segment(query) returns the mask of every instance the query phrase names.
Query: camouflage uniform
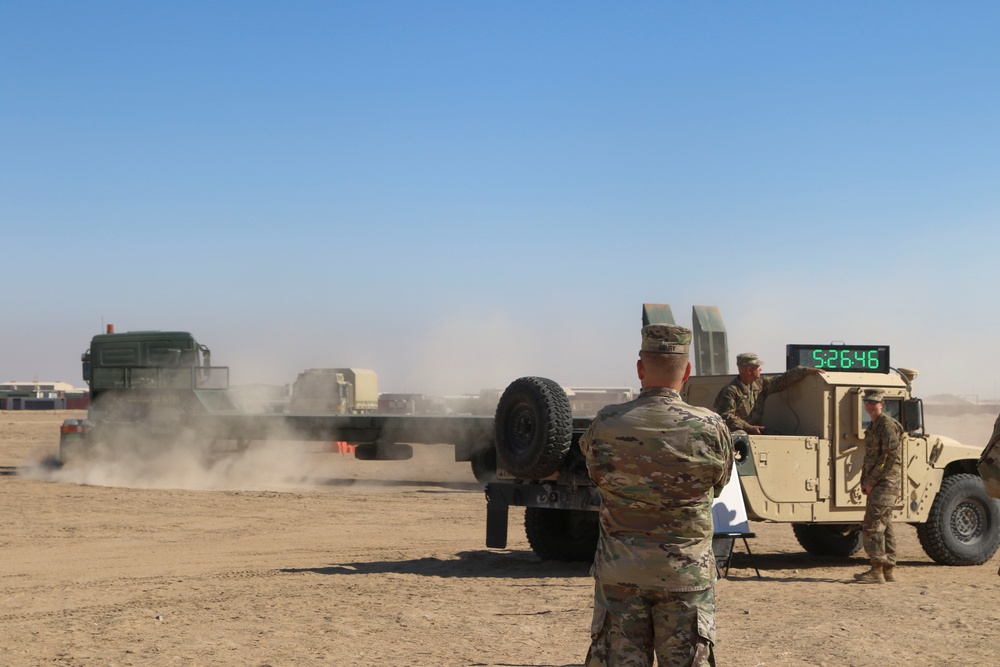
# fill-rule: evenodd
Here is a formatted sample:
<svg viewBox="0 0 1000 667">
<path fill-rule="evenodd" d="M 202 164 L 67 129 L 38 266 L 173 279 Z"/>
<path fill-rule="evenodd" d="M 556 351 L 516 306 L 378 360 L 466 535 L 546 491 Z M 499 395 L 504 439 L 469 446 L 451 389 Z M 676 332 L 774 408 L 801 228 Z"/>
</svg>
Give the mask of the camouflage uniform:
<svg viewBox="0 0 1000 667">
<path fill-rule="evenodd" d="M 978 471 L 988 494 L 994 498 L 1000 499 L 1000 415 L 994 425 L 993 432 L 983 452 L 978 465 Z"/>
<path fill-rule="evenodd" d="M 993 432 L 986 446 L 978 463 L 978 471 L 987 492 L 991 497 L 1000 499 L 1000 415 L 995 422 Z M 1000 575 L 1000 569 L 997 574 Z"/>
<path fill-rule="evenodd" d="M 781 392 L 809 375 L 809 369 L 799 366 L 777 376 L 761 377 L 749 384 L 744 384 L 738 376 L 724 387 L 716 398 L 714 408 L 726 421 L 730 430 L 745 430 L 752 425 L 761 425 L 767 397 L 771 394 Z M 756 355 L 740 354 L 737 363 L 743 357 L 751 357 L 758 362 Z"/>
<path fill-rule="evenodd" d="M 676 390 L 665 387 L 646 387 L 634 401 L 602 408 L 579 443 L 601 498 L 599 542 L 594 565 L 596 584 L 592 644 L 586 660 L 587 667 L 608 666 L 649 667 L 655 654 L 660 665 L 714 665 L 715 613 L 712 501 L 728 481 L 733 464 L 733 451 L 729 431 L 720 417 L 709 410 L 684 403 Z M 691 331 L 674 325 L 650 325 L 644 328 L 643 349 L 649 351 L 647 338 L 684 341 L 683 348 L 670 353 L 687 354 Z"/>
<path fill-rule="evenodd" d="M 862 533 L 864 548 L 871 559 L 892 567 L 896 562 L 896 543 L 892 523 L 892 511 L 897 502 L 900 492 L 902 459 L 900 449 L 903 430 L 900 423 L 884 412 L 871 423 L 865 433 L 865 444 L 866 448 L 861 481 L 862 486 L 870 486 L 865 515 L 862 526 Z"/>
</svg>

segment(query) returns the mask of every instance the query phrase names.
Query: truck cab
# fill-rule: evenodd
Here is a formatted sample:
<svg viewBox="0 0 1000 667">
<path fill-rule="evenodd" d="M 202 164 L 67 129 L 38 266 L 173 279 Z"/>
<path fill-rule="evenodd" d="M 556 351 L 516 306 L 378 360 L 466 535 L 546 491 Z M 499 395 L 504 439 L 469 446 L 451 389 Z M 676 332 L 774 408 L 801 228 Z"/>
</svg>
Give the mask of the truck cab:
<svg viewBox="0 0 1000 667">
<path fill-rule="evenodd" d="M 117 333 L 110 324 L 106 333 L 93 336 L 89 349 L 81 355 L 83 378 L 91 389 L 87 420 L 64 420 L 60 440 L 60 459 L 65 462 L 102 437 L 107 440 L 127 432 L 129 440 L 155 440 L 157 436 L 177 434 L 189 416 L 208 413 L 231 413 L 237 410 L 229 394 L 229 368 L 211 366 L 211 352 L 188 332 L 168 331 L 141 331 Z"/>
</svg>

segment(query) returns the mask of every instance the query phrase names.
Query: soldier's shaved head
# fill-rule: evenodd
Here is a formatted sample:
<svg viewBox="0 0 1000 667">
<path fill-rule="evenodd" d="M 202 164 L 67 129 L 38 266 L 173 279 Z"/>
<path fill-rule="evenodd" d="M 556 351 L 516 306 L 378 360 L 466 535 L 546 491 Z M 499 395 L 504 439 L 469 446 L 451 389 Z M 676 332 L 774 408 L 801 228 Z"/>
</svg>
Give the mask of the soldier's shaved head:
<svg viewBox="0 0 1000 667">
<path fill-rule="evenodd" d="M 637 367 L 640 380 L 643 387 L 663 386 L 679 389 L 690 374 L 690 365 L 688 355 L 684 354 L 667 354 L 644 351 L 639 352 L 639 362 Z"/>
</svg>

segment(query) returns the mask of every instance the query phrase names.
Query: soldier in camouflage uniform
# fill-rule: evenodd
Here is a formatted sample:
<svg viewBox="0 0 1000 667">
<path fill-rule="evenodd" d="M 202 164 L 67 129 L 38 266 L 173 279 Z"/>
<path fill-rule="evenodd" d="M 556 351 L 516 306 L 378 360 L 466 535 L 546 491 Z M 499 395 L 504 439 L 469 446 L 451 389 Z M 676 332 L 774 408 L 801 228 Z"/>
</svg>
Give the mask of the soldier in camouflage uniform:
<svg viewBox="0 0 1000 667">
<path fill-rule="evenodd" d="M 715 614 L 712 502 L 729 480 L 734 456 L 730 434 L 721 417 L 707 409 L 687 405 L 678 393 L 690 373 L 689 352 L 691 330 L 675 325 L 648 325 L 642 329 L 642 344 L 637 368 L 643 391 L 632 401 L 602 408 L 579 443 L 600 496 L 600 537 L 594 565 L 595 603 L 591 645 L 586 662 L 587 667 L 650 667 L 655 654 L 659 666 L 714 666 Z"/>
<path fill-rule="evenodd" d="M 721 390 L 714 403 L 714 410 L 722 415 L 731 431 L 744 431 L 749 434 L 761 434 L 766 431 L 761 425 L 767 396 L 784 390 L 811 374 L 818 374 L 824 372 L 816 368 L 796 367 L 780 375 L 772 377 L 761 377 L 762 362 L 755 353 L 742 353 L 737 356 L 738 376 Z"/>
<path fill-rule="evenodd" d="M 892 522 L 892 512 L 900 494 L 902 455 L 900 448 L 904 429 L 896 420 L 883 412 L 884 402 L 883 391 L 869 388 L 864 394 L 864 407 L 871 419 L 865 434 L 865 444 L 866 448 L 861 481 L 862 492 L 867 496 L 866 512 L 862 525 L 862 535 L 864 547 L 871 560 L 870 570 L 855 575 L 855 579 L 863 583 L 882 583 L 895 581 L 895 571 L 897 558 L 895 537 Z"/>
<path fill-rule="evenodd" d="M 993 432 L 983 452 L 978 464 L 978 471 L 983 481 L 985 489 L 991 497 L 1000 499 L 1000 415 L 994 425 Z"/>
<path fill-rule="evenodd" d="M 978 471 L 986 491 L 991 497 L 1000 499 L 1000 415 L 994 425 L 993 432 L 984 450 L 978 463 Z M 1000 575 L 1000 569 L 997 574 Z"/>
</svg>

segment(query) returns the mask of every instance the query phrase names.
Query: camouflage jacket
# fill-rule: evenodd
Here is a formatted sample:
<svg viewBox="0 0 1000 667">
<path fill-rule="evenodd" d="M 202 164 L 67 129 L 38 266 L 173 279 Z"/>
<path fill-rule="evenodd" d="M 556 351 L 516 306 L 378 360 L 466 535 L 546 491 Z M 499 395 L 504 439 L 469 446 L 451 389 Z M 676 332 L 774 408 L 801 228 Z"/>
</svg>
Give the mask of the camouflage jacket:
<svg viewBox="0 0 1000 667">
<path fill-rule="evenodd" d="M 669 591 L 698 591 L 711 587 L 716 576 L 712 548 L 713 527 L 712 502 L 729 480 L 734 456 L 730 433 L 722 419 L 710 410 L 686 404 L 675 390 L 661 387 L 644 389 L 636 399 L 623 404 L 607 406 L 599 412 L 580 442 L 590 475 L 597 486 L 601 500 L 600 515 L 600 538 L 595 561 L 595 574 L 600 582 Z"/>
<path fill-rule="evenodd" d="M 808 369 L 799 366 L 777 376 L 763 376 L 748 385 L 743 383 L 738 376 L 723 388 L 715 399 L 714 408 L 725 420 L 730 430 L 744 430 L 751 425 L 761 425 L 767 396 L 771 394 L 783 391 L 808 375 Z"/>
<path fill-rule="evenodd" d="M 902 455 L 900 448 L 903 432 L 902 426 L 894 418 L 883 412 L 881 416 L 874 420 L 868 427 L 865 434 L 865 444 L 866 448 L 861 481 L 862 486 L 871 486 L 872 490 L 869 494 L 869 502 L 894 505 L 899 494 L 901 477 Z"/>
<path fill-rule="evenodd" d="M 988 494 L 993 497 L 1000 499 L 1000 416 L 998 416 L 990 439 L 984 449 L 978 465 L 978 471 Z"/>
</svg>

